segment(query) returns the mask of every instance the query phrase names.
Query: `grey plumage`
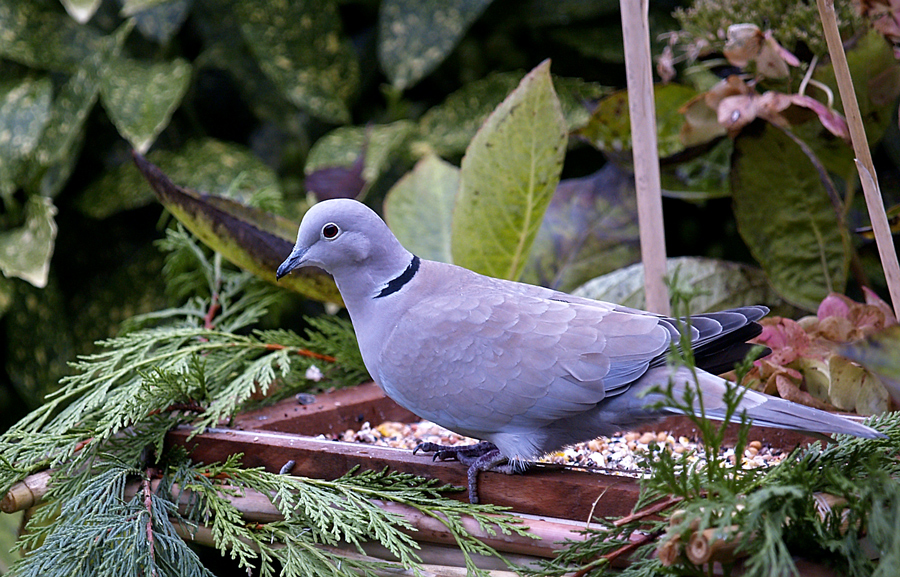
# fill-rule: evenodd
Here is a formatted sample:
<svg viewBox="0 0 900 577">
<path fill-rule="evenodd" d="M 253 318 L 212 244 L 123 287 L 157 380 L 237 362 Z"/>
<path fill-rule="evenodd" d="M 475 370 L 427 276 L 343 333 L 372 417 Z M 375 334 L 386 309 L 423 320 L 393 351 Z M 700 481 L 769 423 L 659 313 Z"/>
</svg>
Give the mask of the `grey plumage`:
<svg viewBox="0 0 900 577">
<path fill-rule="evenodd" d="M 470 497 L 475 498 L 473 484 L 478 470 L 534 458 L 566 445 L 625 429 L 646 420 L 659 418 L 671 411 L 647 409 L 659 399 L 644 392 L 673 378 L 677 393 L 691 377 L 685 367 L 674 372 L 665 363 L 671 340 L 679 337 L 673 320 L 607 303 L 576 297 L 546 288 L 487 277 L 453 265 L 417 259 L 399 243 L 382 220 L 364 204 L 340 198 L 318 203 L 304 216 L 293 252 L 277 270 L 278 278 L 301 266 L 319 266 L 333 275 L 355 327 L 362 356 L 371 375 L 392 399 L 421 417 L 468 436 L 488 441 L 483 455 L 461 455 L 432 446 L 424 449 L 470 463 Z M 758 305 L 692 317 L 692 341 L 706 416 L 723 419 L 725 381 L 703 369 L 726 371 L 747 352 L 745 341 L 759 333 L 757 322 L 769 310 Z M 810 432 L 843 433 L 872 438 L 882 435 L 868 427 L 841 417 L 748 390 L 740 406 L 756 424 Z"/>
</svg>

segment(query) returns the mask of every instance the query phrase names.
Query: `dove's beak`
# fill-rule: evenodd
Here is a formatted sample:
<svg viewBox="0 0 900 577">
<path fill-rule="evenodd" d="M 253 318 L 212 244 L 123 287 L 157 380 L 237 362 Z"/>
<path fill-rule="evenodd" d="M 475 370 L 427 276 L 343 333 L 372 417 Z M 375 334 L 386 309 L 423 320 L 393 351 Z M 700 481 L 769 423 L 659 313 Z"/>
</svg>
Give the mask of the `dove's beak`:
<svg viewBox="0 0 900 577">
<path fill-rule="evenodd" d="M 276 272 L 276 280 L 282 278 L 296 268 L 302 266 L 304 258 L 308 249 L 304 247 L 295 246 L 292 252 L 282 264 L 278 268 Z"/>
</svg>

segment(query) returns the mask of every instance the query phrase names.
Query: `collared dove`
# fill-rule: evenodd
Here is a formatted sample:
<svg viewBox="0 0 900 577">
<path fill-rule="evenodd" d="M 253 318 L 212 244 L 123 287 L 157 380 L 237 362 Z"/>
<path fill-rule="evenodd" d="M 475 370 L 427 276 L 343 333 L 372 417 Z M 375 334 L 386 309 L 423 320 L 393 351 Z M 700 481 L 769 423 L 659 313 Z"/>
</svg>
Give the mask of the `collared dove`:
<svg viewBox="0 0 900 577">
<path fill-rule="evenodd" d="M 605 302 L 576 297 L 546 288 L 488 277 L 454 265 L 420 259 L 404 248 L 376 213 L 357 200 L 337 199 L 316 203 L 303 217 L 295 247 L 276 272 L 277 279 L 302 266 L 318 266 L 332 274 L 349 312 L 367 370 L 388 396 L 420 417 L 483 442 L 459 449 L 427 443 L 417 448 L 441 458 L 455 458 L 468 465 L 469 499 L 477 503 L 477 472 L 490 469 L 512 472 L 526 461 L 574 443 L 623 430 L 647 420 L 658 419 L 677 410 L 652 408 L 662 397 L 647 390 L 671 382 L 678 397 L 692 378 L 690 369 L 666 365 L 671 340 L 680 338 L 675 320 Z M 726 371 L 751 348 L 745 341 L 759 334 L 758 320 L 769 311 L 765 306 L 753 306 L 691 317 L 691 337 L 706 417 L 724 419 L 726 380 L 706 371 Z M 839 416 L 748 390 L 739 406 L 756 425 L 823 433 L 843 433 L 870 438 L 884 436 L 869 427 Z"/>
</svg>

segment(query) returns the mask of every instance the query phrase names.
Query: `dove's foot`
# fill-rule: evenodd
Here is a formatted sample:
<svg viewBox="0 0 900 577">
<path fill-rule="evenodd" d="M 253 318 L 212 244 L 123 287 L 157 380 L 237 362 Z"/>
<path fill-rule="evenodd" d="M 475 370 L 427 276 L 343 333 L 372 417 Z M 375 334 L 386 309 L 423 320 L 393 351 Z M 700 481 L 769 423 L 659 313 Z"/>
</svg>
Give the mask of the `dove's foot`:
<svg viewBox="0 0 900 577">
<path fill-rule="evenodd" d="M 471 465 L 478 459 L 489 452 L 498 451 L 496 446 L 492 443 L 487 441 L 483 441 L 473 445 L 446 446 L 428 442 L 420 443 L 412 450 L 414 455 L 420 451 L 427 453 L 433 453 L 433 460 L 457 460 L 466 465 Z"/>
<path fill-rule="evenodd" d="M 428 442 L 417 445 L 413 451 L 414 455 L 419 451 L 433 454 L 433 460 L 447 460 L 454 459 L 468 466 L 467 476 L 469 499 L 472 504 L 478 503 L 477 484 L 477 476 L 480 471 L 491 470 L 499 470 L 506 473 L 512 472 L 511 468 L 497 466 L 507 460 L 493 443 L 483 441 L 474 445 L 454 446 L 446 446 Z"/>
</svg>

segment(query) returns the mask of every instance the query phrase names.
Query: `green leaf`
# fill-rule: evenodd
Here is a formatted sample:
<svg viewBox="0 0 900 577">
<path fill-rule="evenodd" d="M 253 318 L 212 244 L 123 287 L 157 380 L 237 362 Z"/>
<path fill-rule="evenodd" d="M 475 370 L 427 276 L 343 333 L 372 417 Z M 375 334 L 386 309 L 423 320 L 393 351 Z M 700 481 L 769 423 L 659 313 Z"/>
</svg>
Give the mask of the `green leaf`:
<svg viewBox="0 0 900 577">
<path fill-rule="evenodd" d="M 20 182 L 24 163 L 38 144 L 50 116 L 52 86 L 49 78 L 38 79 L 27 77 L 19 80 L 0 81 L 0 194 L 7 196 L 15 191 Z"/>
<path fill-rule="evenodd" d="M 378 58 L 394 88 L 401 90 L 413 85 L 435 69 L 454 48 L 470 26 L 493 0 L 433 0 L 429 1 L 413 0 L 383 0 L 379 10 L 379 27 Z"/>
<path fill-rule="evenodd" d="M 841 227 L 825 186 L 833 187 L 821 165 L 817 165 L 798 143 L 782 129 L 761 122 L 745 128 L 735 140 L 735 148 L 732 157 L 732 193 L 739 232 L 754 256 L 766 272 L 776 291 L 791 304 L 815 311 L 820 303 L 830 292 L 842 292 L 846 279 L 849 260 L 846 233 Z"/>
<path fill-rule="evenodd" d="M 191 78 L 191 65 L 182 59 L 150 64 L 124 58 L 113 58 L 108 63 L 101 80 L 101 98 L 108 115 L 123 137 L 129 141 L 133 148 L 142 153 L 147 151 L 161 131 L 168 125 L 172 115 L 186 93 Z"/>
<path fill-rule="evenodd" d="M 309 152 L 304 170 L 307 175 L 321 169 L 340 166 L 348 167 L 353 165 L 365 147 L 365 162 L 362 175 L 366 182 L 371 184 L 385 171 L 394 157 L 407 142 L 414 129 L 414 124 L 406 120 L 401 120 L 390 124 L 367 126 L 352 126 L 340 127 L 330 132 L 318 140 Z"/>
<path fill-rule="evenodd" d="M 428 110 L 421 118 L 419 124 L 419 136 L 441 155 L 450 156 L 462 154 L 487 117 L 519 83 L 525 74 L 518 72 L 489 73 L 486 77 L 470 83 L 448 96 L 444 102 Z M 577 78 L 554 77 L 554 84 L 569 131 L 582 127 L 591 117 L 588 104 L 607 93 L 608 89 L 596 83 L 586 82 Z"/>
<path fill-rule="evenodd" d="M 877 376 L 882 383 L 888 390 L 895 404 L 900 404 L 900 357 L 896 354 L 900 347 L 900 325 L 892 325 L 862 340 L 839 346 L 839 353 L 864 367 L 871 373 Z"/>
<path fill-rule="evenodd" d="M 709 150 L 694 158 L 676 164 L 661 166 L 661 178 L 662 194 L 667 197 L 691 201 L 700 201 L 731 196 L 730 182 L 731 158 L 734 143 L 729 139 L 725 138 Z"/>
<path fill-rule="evenodd" d="M 770 287 L 765 273 L 759 268 L 727 261 L 696 257 L 676 257 L 667 259 L 667 275 L 672 279 L 677 273 L 678 287 L 684 292 L 698 294 L 691 301 L 690 308 L 692 313 L 712 312 L 730 308 L 761 303 L 776 304 L 781 301 Z M 633 308 L 642 309 L 646 308 L 643 265 L 639 263 L 594 279 L 572 292 L 576 295 L 614 303 Z"/>
<path fill-rule="evenodd" d="M 187 228 L 205 244 L 239 267 L 275 284 L 275 272 L 278 266 L 291 252 L 298 225 L 280 216 L 244 205 L 227 198 L 201 194 L 175 185 L 163 172 L 137 154 L 135 160 L 138 168 L 150 184 L 162 204 Z M 329 275 L 316 268 L 304 268 L 282 279 L 278 284 L 317 300 L 341 304 L 340 294 Z"/>
<path fill-rule="evenodd" d="M 594 82 L 588 82 L 579 78 L 553 77 L 553 84 L 559 98 L 562 111 L 568 130 L 572 132 L 584 126 L 590 121 L 596 101 L 609 93 L 611 89 Z"/>
<path fill-rule="evenodd" d="M 900 70 L 889 43 L 875 30 L 869 30 L 868 34 L 861 38 L 853 48 L 847 51 L 847 59 L 861 115 L 865 125 L 868 144 L 873 146 L 880 141 L 896 107 L 896 100 L 900 92 Z M 842 110 L 841 100 L 832 65 L 817 69 L 813 77 L 830 87 L 835 99 L 835 108 Z"/>
<path fill-rule="evenodd" d="M 93 16 L 101 4 L 102 0 L 61 0 L 62 3 L 66 10 L 73 19 L 80 24 L 86 24 Z"/>
<path fill-rule="evenodd" d="M 866 416 L 883 413 L 889 410 L 889 396 L 887 390 L 876 377 L 860 366 L 839 355 L 831 355 L 828 359 L 829 393 L 829 401 L 837 408 L 848 411 L 854 411 L 858 414 Z"/>
<path fill-rule="evenodd" d="M 453 210 L 459 185 L 459 169 L 430 153 L 420 160 L 412 171 L 403 176 L 388 193 L 384 202 L 385 217 L 392 231 L 406 248 L 422 258 L 451 263 L 451 235 Z"/>
<path fill-rule="evenodd" d="M 278 180 L 276 174 L 245 147 L 211 139 L 190 142 L 177 151 L 155 150 L 147 157 L 174 179 L 192 189 L 219 196 L 229 196 L 248 203 L 255 193 L 262 189 L 278 189 Z M 133 168 L 129 162 L 105 173 L 99 180 L 88 186 L 76 202 L 77 208 L 92 218 L 103 219 L 120 211 L 144 206 L 153 201 L 154 195 L 145 185 L 140 173 Z"/>
<path fill-rule="evenodd" d="M 36 68 L 71 72 L 77 69 L 80 63 L 102 48 L 105 40 L 95 29 L 77 24 L 68 16 L 61 12 L 44 10 L 45 3 L 30 1 L 8 0 L 0 0 L 0 56 Z"/>
<path fill-rule="evenodd" d="M 452 254 L 455 263 L 487 275 L 510 279 L 518 278 L 525 265 L 530 248 L 541 224 L 544 212 L 551 199 L 561 172 L 567 140 L 566 124 L 549 73 L 550 61 L 545 61 L 526 76 L 519 85 L 490 116 L 471 142 L 461 164 L 460 189 L 455 206 L 452 230 Z"/>
<path fill-rule="evenodd" d="M 627 91 L 621 91 L 602 99 L 597 106 L 589 122 L 578 134 L 600 150 L 626 164 L 631 164 L 631 135 L 630 116 Z M 685 116 L 678 110 L 698 93 L 691 87 L 676 84 L 654 85 L 654 90 L 659 156 L 664 159 L 686 149 L 680 134 Z"/>
<path fill-rule="evenodd" d="M 20 228 L 0 233 L 0 270 L 8 277 L 20 278 L 39 288 L 43 288 L 47 283 L 51 258 L 53 251 L 57 230 L 54 218 L 56 210 L 51 199 L 35 195 L 30 197 L 26 206 L 26 224 Z"/>
<path fill-rule="evenodd" d="M 293 104 L 326 121 L 337 123 L 349 123 L 350 115 L 347 103 L 357 90 L 359 82 L 359 69 L 353 50 L 341 33 L 341 22 L 335 0 L 240 0 L 235 7 L 241 19 L 241 31 L 251 51 L 266 74 Z"/>
<path fill-rule="evenodd" d="M 81 67 L 60 89 L 53 102 L 48 123 L 37 151 L 37 161 L 46 165 L 60 161 L 68 156 L 75 140 L 97 99 L 100 89 L 98 80 L 88 67 Z"/>
<path fill-rule="evenodd" d="M 83 133 L 83 126 L 95 104 L 99 94 L 99 82 L 92 64 L 86 64 L 78 69 L 60 88 L 52 104 L 50 116 L 35 153 L 35 171 L 34 192 L 47 196 L 54 196 L 64 185 L 77 160 Z M 91 57 L 91 62 L 97 62 L 98 55 Z"/>
<path fill-rule="evenodd" d="M 637 210 L 633 176 L 613 163 L 607 163 L 601 170 L 587 177 L 561 181 L 546 212 L 521 280 L 567 292 L 595 277 L 629 265 L 640 259 L 638 237 Z"/>
</svg>

